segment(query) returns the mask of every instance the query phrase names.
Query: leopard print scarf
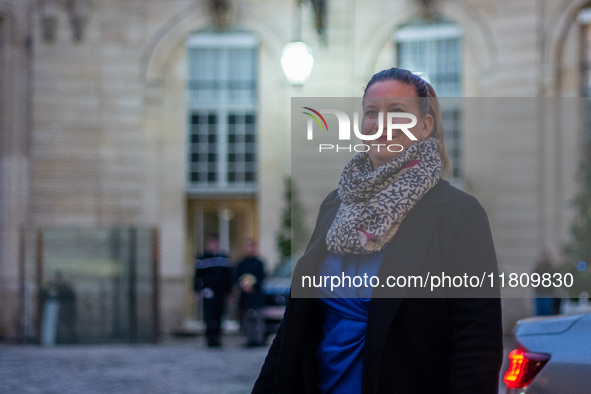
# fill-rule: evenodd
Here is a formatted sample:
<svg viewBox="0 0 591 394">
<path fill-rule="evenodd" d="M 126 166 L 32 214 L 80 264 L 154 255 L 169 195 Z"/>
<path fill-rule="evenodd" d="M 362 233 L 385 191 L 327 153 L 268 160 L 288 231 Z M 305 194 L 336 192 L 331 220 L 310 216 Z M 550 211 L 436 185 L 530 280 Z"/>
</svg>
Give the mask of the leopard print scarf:
<svg viewBox="0 0 591 394">
<path fill-rule="evenodd" d="M 390 162 L 374 170 L 368 154 L 364 152 L 356 155 L 344 168 L 338 187 L 338 193 L 341 203 L 335 218 L 327 233 L 326 242 L 329 251 L 338 254 L 366 254 L 382 250 L 394 236 L 404 218 L 422 197 L 439 181 L 442 166 L 441 159 L 437 150 L 438 142 L 435 138 L 430 138 L 417 142 L 399 154 Z"/>
</svg>

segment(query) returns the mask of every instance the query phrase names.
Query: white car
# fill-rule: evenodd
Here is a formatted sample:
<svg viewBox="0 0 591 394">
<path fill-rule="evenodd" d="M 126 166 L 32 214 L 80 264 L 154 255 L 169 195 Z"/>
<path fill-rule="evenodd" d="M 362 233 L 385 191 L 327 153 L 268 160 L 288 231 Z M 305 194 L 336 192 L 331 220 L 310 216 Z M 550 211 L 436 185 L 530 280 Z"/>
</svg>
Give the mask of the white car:
<svg viewBox="0 0 591 394">
<path fill-rule="evenodd" d="M 515 338 L 518 343 L 517 347 L 509 353 L 509 365 L 503 379 L 508 394 L 525 393 L 529 394 L 540 393 L 591 393 L 591 313 L 551 317 L 538 317 L 525 319 L 518 322 L 515 331 Z"/>
</svg>

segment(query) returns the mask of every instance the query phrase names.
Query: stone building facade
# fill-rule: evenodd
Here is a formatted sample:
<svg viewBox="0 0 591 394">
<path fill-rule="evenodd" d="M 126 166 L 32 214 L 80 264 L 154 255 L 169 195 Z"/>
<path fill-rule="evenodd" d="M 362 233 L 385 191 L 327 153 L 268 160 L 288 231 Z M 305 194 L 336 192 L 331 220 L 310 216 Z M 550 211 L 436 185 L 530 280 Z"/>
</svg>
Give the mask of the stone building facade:
<svg viewBox="0 0 591 394">
<path fill-rule="evenodd" d="M 31 24 L 34 7 L 31 2 L 4 0 L 0 2 L 0 262 L 0 308 L 1 312 L 0 335 L 7 337 L 15 337 L 19 316 L 19 288 L 18 284 L 19 238 L 19 227 L 30 220 L 30 177 L 32 124 L 31 120 L 32 114 L 31 104 L 32 96 L 32 45 Z"/>
<path fill-rule="evenodd" d="M 290 172 L 290 97 L 361 96 L 364 84 L 375 71 L 396 65 L 415 64 L 427 70 L 447 94 L 458 97 L 535 98 L 577 97 L 585 94 L 589 50 L 587 0 L 454 0 L 438 1 L 384 0 L 303 1 L 300 8 L 295 0 L 206 1 L 202 0 L 55 0 L 33 1 L 0 0 L 0 337 L 18 337 L 20 294 L 35 291 L 35 285 L 19 282 L 20 231 L 65 225 L 88 228 L 136 226 L 158 228 L 160 331 L 170 334 L 195 312 L 189 296 L 193 256 L 202 249 L 205 235 L 219 232 L 235 258 L 245 237 L 257 238 L 270 267 L 277 261 L 275 238 L 283 205 L 283 180 Z M 576 190 L 575 174 L 586 138 L 583 127 L 559 128 L 563 118 L 571 116 L 570 110 L 540 104 L 516 115 L 508 106 L 504 115 L 523 121 L 538 119 L 539 125 L 518 136 L 508 130 L 482 131 L 466 117 L 466 131 L 454 141 L 458 166 L 455 181 L 478 197 L 489 213 L 501 269 L 527 271 L 544 247 L 557 254 L 567 238 L 572 214 L 569 202 Z M 311 46 L 316 62 L 306 85 L 297 88 L 286 83 L 279 61 L 283 45 L 298 35 Z M 307 222 L 310 226 L 320 198 L 337 185 L 316 185 L 304 201 Z M 507 299 L 506 327 L 532 311 L 527 299 Z M 448 68 L 454 84 L 443 88 L 444 79 L 437 80 L 437 65 L 448 57 L 458 60 Z M 219 151 L 196 147 L 215 143 L 221 132 L 228 143 Z M 432 54 L 437 41 L 446 38 L 453 44 L 445 53 Z M 413 45 L 425 46 L 430 61 L 417 57 Z"/>
</svg>

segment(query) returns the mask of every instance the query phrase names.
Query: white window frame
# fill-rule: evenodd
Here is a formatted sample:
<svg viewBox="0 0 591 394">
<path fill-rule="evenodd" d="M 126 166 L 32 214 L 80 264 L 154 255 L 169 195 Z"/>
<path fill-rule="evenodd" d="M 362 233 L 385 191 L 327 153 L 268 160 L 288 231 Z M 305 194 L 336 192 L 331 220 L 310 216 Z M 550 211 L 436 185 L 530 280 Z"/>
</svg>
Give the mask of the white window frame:
<svg viewBox="0 0 591 394">
<path fill-rule="evenodd" d="M 204 100 L 192 96 L 188 85 L 187 96 L 187 166 L 186 182 L 188 194 L 196 195 L 219 194 L 241 194 L 252 195 L 256 193 L 258 188 L 258 161 L 257 142 L 255 136 L 254 151 L 255 159 L 254 164 L 255 181 L 232 182 L 228 181 L 228 150 L 229 146 L 228 137 L 229 133 L 228 116 L 234 112 L 245 114 L 255 114 L 254 131 L 256 137 L 258 126 L 258 107 L 257 86 L 254 90 L 255 99 L 230 103 L 227 89 L 217 89 L 218 98 L 210 100 Z M 202 113 L 215 113 L 217 117 L 217 132 L 216 136 L 217 152 L 217 181 L 213 183 L 192 182 L 191 178 L 193 162 L 191 158 L 192 148 L 192 124 L 190 119 L 194 111 Z M 258 53 L 259 41 L 257 37 L 251 33 L 231 32 L 229 33 L 195 33 L 188 38 L 186 42 L 187 53 L 189 58 L 191 49 L 230 49 L 234 48 L 245 49 L 251 49 Z M 229 62 L 227 58 L 220 62 L 221 75 L 228 75 Z M 192 70 L 188 67 L 187 78 L 189 84 Z M 258 69 L 258 55 L 255 56 L 254 68 Z M 223 51 L 221 56 L 225 57 L 229 56 L 229 52 Z M 258 71 L 254 81 L 255 85 L 258 84 Z"/>
</svg>

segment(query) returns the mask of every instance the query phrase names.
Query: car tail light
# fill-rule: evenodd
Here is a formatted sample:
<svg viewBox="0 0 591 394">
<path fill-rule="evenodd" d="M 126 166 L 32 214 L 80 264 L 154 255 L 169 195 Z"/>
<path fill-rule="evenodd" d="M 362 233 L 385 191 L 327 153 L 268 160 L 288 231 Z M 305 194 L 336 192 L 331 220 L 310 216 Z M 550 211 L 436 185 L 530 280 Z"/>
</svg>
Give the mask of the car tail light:
<svg viewBox="0 0 591 394">
<path fill-rule="evenodd" d="M 525 351 L 521 349 L 515 349 L 509 353 L 508 357 L 510 361 L 509 367 L 503 378 L 504 382 L 508 388 L 523 388 L 530 384 L 531 382 L 550 358 L 550 355 L 530 352 Z"/>
</svg>

